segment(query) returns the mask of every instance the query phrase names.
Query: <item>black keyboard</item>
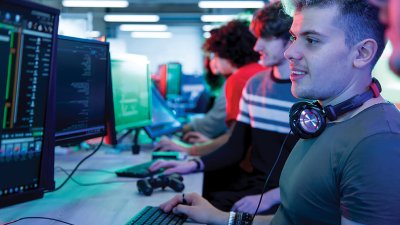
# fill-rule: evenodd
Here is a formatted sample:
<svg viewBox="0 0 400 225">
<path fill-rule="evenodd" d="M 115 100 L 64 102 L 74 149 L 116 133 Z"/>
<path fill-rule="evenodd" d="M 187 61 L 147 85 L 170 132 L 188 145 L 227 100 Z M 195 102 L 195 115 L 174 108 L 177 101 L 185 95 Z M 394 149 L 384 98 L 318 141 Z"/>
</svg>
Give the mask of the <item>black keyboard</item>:
<svg viewBox="0 0 400 225">
<path fill-rule="evenodd" d="M 149 206 L 147 206 L 144 208 L 129 221 L 126 225 L 180 225 L 184 223 L 186 221 L 187 217 L 183 215 L 178 215 L 170 213 L 166 213 L 157 207 Z"/>
<path fill-rule="evenodd" d="M 126 177 L 139 178 L 143 178 L 155 175 L 160 173 L 165 169 L 161 169 L 157 171 L 153 171 L 153 172 L 147 169 L 151 166 L 150 165 L 155 161 L 151 161 L 140 164 L 139 164 L 125 168 L 115 171 L 116 175 L 120 177 Z"/>
</svg>

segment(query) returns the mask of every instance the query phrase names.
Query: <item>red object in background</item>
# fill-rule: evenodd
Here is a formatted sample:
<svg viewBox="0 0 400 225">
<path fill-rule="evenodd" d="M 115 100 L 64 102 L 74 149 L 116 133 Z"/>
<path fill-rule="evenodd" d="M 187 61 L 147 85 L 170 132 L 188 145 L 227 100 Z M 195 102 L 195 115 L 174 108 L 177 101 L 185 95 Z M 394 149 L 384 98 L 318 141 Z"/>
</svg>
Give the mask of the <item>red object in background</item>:
<svg viewBox="0 0 400 225">
<path fill-rule="evenodd" d="M 158 88 L 161 94 L 164 98 L 164 99 L 166 98 L 167 86 L 167 64 L 164 64 L 160 66 L 159 71 L 159 84 Z"/>
</svg>

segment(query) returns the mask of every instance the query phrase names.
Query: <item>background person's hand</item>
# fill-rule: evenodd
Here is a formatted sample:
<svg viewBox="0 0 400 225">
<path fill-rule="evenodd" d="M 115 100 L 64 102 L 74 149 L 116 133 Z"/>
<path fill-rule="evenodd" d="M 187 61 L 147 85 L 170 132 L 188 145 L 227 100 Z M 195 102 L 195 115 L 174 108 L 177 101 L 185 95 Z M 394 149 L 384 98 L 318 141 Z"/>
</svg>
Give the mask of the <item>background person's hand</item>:
<svg viewBox="0 0 400 225">
<path fill-rule="evenodd" d="M 229 213 L 220 211 L 214 207 L 205 199 L 199 195 L 195 193 L 191 193 L 187 194 L 183 194 L 186 202 L 186 206 L 183 202 L 183 195 L 181 194 L 177 195 L 170 200 L 160 205 L 160 208 L 165 212 L 172 212 L 176 214 L 185 214 L 191 219 L 199 223 L 210 224 L 222 224 L 224 225 L 228 223 Z"/>
<path fill-rule="evenodd" d="M 161 168 L 165 168 L 163 174 L 168 175 L 173 173 L 184 174 L 190 173 L 195 171 L 197 167 L 196 163 L 192 161 L 186 161 L 166 160 L 158 160 L 152 164 L 149 168 L 150 171 L 156 171 L 160 169 Z"/>
<path fill-rule="evenodd" d="M 207 142 L 211 140 L 210 138 L 199 132 L 193 131 L 192 131 L 185 133 L 185 135 L 183 136 L 183 140 L 187 142 L 192 144 L 199 143 L 203 143 Z"/>
<path fill-rule="evenodd" d="M 165 136 L 161 138 L 161 140 L 157 143 L 155 144 L 154 149 L 154 150 L 161 151 L 176 151 L 188 153 L 190 148 L 182 146 L 176 143 L 172 140 Z"/>
</svg>

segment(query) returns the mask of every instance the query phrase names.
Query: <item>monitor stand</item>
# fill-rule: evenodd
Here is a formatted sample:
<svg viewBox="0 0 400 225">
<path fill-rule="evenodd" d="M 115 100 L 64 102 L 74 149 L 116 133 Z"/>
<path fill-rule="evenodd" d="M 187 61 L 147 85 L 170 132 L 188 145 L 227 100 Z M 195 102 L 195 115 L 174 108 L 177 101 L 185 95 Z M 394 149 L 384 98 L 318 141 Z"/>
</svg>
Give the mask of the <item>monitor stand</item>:
<svg viewBox="0 0 400 225">
<path fill-rule="evenodd" d="M 132 148 L 131 151 L 132 149 L 132 154 L 139 154 L 140 152 L 140 145 L 138 143 L 139 136 L 140 130 L 142 128 L 136 128 L 135 131 L 133 142 Z"/>
<path fill-rule="evenodd" d="M 135 155 L 140 153 L 140 146 L 138 142 L 139 136 L 139 135 L 141 128 L 137 128 L 133 129 L 128 129 L 126 133 L 125 133 L 120 137 L 119 137 L 117 142 L 119 143 L 123 139 L 134 131 L 135 131 L 132 146 L 131 148 L 132 154 L 136 154 Z"/>
</svg>

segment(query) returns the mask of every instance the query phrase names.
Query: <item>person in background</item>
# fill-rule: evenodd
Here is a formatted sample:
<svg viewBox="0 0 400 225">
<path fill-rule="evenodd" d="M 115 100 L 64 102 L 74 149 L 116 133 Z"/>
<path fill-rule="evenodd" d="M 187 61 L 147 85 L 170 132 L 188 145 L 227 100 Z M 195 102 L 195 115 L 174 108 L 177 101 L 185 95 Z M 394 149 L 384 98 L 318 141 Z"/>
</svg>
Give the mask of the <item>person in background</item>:
<svg viewBox="0 0 400 225">
<path fill-rule="evenodd" d="M 185 199 L 188 205 L 181 205 L 183 196 L 179 195 L 160 206 L 166 212 L 182 213 L 199 222 L 211 224 L 247 224 L 251 221 L 255 224 L 340 224 L 345 225 L 376 224 L 385 225 L 400 224 L 399 204 L 400 200 L 400 147 L 400 113 L 393 104 L 387 102 L 379 93 L 379 84 L 371 78 L 371 72 L 385 46 L 384 35 L 384 26 L 378 21 L 378 8 L 368 5 L 368 0 L 283 0 L 286 10 L 295 17 L 291 29 L 293 44 L 285 51 L 285 57 L 290 61 L 292 88 L 292 94 L 298 98 L 317 99 L 318 103 L 311 104 L 303 102 L 294 106 L 290 112 L 294 130 L 301 138 L 292 151 L 283 169 L 280 182 L 281 205 L 274 217 L 258 216 L 253 220 L 243 213 L 226 213 L 213 208 L 206 200 L 195 194 L 186 194 Z M 313 116 L 315 123 L 326 119 L 326 127 L 318 125 L 310 126 L 301 122 L 301 115 L 305 117 Z"/>
<path fill-rule="evenodd" d="M 198 143 L 202 143 L 206 142 L 223 134 L 228 130 L 228 128 L 225 122 L 226 116 L 226 106 L 225 87 L 225 83 L 226 79 L 231 75 L 227 74 L 224 75 L 220 74 L 215 64 L 215 60 L 211 60 L 209 56 L 206 56 L 205 63 L 206 77 L 209 77 L 208 80 L 212 80 L 216 83 L 219 83 L 221 79 L 215 79 L 218 78 L 222 78 L 222 84 L 214 84 L 214 86 L 219 86 L 218 93 L 214 101 L 210 110 L 203 117 L 194 119 L 188 123 L 184 125 L 182 130 L 183 134 L 183 140 L 189 143 L 193 144 Z M 216 32 L 216 30 L 212 30 L 211 33 Z M 218 87 L 213 88 L 217 89 Z"/>
<path fill-rule="evenodd" d="M 290 107 L 297 101 L 291 94 L 290 72 L 289 63 L 284 57 L 284 52 L 290 44 L 290 37 L 289 28 L 293 19 L 284 13 L 281 4 L 277 2 L 267 6 L 256 13 L 250 27 L 257 40 L 254 50 L 260 53 L 261 57 L 260 61 L 267 69 L 249 80 L 243 92 L 240 104 L 240 111 L 231 137 L 227 143 L 216 151 L 200 158 L 199 163 L 203 165 L 201 169 L 205 171 L 203 194 L 217 208 L 225 211 L 234 210 L 254 213 L 261 195 L 265 191 L 259 212 L 267 214 L 274 213 L 279 205 L 280 200 L 278 187 L 280 174 L 285 161 L 294 145 L 298 139 L 293 135 L 288 135 L 290 129 L 288 117 Z M 184 173 L 196 171 L 196 165 L 193 161 L 183 162 L 174 162 L 160 162 L 158 167 L 171 167 L 165 173 L 174 172 Z M 265 178 L 274 166 L 275 160 L 281 151 L 281 156 L 273 172 L 265 190 L 264 189 Z M 240 161 L 248 162 L 248 166 L 239 165 Z M 244 157 L 248 155 L 249 159 Z"/>
<path fill-rule="evenodd" d="M 249 30 L 247 22 L 238 20 L 234 20 L 219 28 L 216 32 L 211 33 L 211 37 L 207 39 L 204 45 L 204 50 L 212 54 L 212 61 L 220 74 L 227 75 L 231 74 L 226 81 L 225 91 L 226 101 L 226 116 L 225 121 L 228 127 L 228 131 L 218 137 L 200 145 L 194 145 L 187 147 L 177 144 L 168 138 L 164 138 L 156 144 L 155 148 L 162 151 L 171 150 L 186 152 L 192 155 L 205 155 L 216 150 L 225 143 L 229 138 L 239 112 L 239 103 L 242 91 L 247 81 L 257 73 L 265 69 L 262 65 L 258 64 L 259 54 L 252 49 L 256 41 L 256 39 Z"/>
<path fill-rule="evenodd" d="M 393 48 L 390 59 L 390 67 L 396 74 L 400 76 L 400 0 L 369 0 L 370 3 L 380 8 L 380 19 L 382 23 L 386 25 L 386 34 L 387 38 L 391 41 Z"/>
</svg>

